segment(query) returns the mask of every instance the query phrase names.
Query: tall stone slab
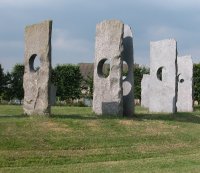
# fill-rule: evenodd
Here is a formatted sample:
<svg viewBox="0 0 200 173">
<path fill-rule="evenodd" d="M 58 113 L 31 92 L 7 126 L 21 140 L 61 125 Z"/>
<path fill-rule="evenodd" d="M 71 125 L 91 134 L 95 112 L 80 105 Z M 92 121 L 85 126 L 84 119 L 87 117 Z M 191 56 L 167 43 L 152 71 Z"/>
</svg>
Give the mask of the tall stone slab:
<svg viewBox="0 0 200 173">
<path fill-rule="evenodd" d="M 124 30 L 123 43 L 123 47 L 124 49 L 122 53 L 123 60 L 128 67 L 127 74 L 127 76 L 124 76 L 123 83 L 123 115 L 126 116 L 132 116 L 134 112 L 134 95 L 133 88 L 134 84 L 133 77 L 133 66 L 134 62 L 133 51 L 133 37 L 131 29 L 128 25 L 124 25 Z M 124 69 L 124 66 L 123 67 Z"/>
<path fill-rule="evenodd" d="M 192 112 L 193 110 L 193 80 L 192 82 L 193 76 L 193 64 L 191 56 L 183 56 L 177 58 L 178 72 L 178 78 L 177 76 L 178 82 L 178 90 L 177 107 L 177 111 L 180 112 Z"/>
<path fill-rule="evenodd" d="M 149 104 L 149 108 L 150 112 L 161 112 L 172 113 L 176 112 L 177 89 L 177 81 L 176 83 L 177 69 L 176 65 L 177 63 L 177 48 L 176 41 L 173 39 L 166 39 L 168 40 L 163 40 L 155 42 L 151 42 L 150 45 L 150 90 L 149 97 L 150 101 Z"/>
<path fill-rule="evenodd" d="M 147 108 L 149 108 L 149 93 L 151 92 L 149 86 L 150 88 L 150 81 L 151 83 L 150 79 L 150 75 L 148 74 L 144 74 L 141 82 L 141 106 Z"/>
<path fill-rule="evenodd" d="M 93 111 L 97 114 L 106 114 L 123 115 L 123 101 L 122 78 L 122 61 L 123 41 L 124 25 L 121 21 L 115 20 L 107 20 L 100 23 L 96 25 L 96 36 L 95 51 L 94 74 L 94 82 L 93 105 Z M 105 61 L 110 61 L 110 67 L 109 74 L 106 78 L 103 72 L 103 67 L 107 62 Z"/>
<path fill-rule="evenodd" d="M 43 21 L 45 22 L 25 27 L 25 61 L 24 59 L 25 70 L 23 79 L 24 95 L 24 104 L 23 108 L 25 114 L 32 115 L 50 115 L 50 83 L 51 61 L 51 39 L 52 25 L 52 21 Z M 34 62 L 37 57 L 40 62 L 40 68 L 34 68 Z"/>
</svg>

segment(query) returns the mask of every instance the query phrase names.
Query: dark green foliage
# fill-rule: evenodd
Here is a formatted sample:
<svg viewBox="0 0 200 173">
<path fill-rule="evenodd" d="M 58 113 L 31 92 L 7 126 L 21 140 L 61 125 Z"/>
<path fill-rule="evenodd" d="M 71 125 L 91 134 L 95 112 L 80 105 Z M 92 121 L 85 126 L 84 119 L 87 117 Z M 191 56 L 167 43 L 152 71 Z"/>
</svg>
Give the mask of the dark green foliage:
<svg viewBox="0 0 200 173">
<path fill-rule="evenodd" d="M 8 73 L 4 74 L 3 83 L 3 90 L 1 96 L 2 99 L 4 100 L 11 101 L 9 100 L 13 99 L 13 92 L 11 82 L 12 84 L 12 78 L 11 73 L 7 72 Z"/>
<path fill-rule="evenodd" d="M 144 73 L 145 74 L 149 74 L 149 68 L 142 66 L 143 67 L 138 66 L 134 66 L 134 95 L 135 99 L 141 99 L 141 81 Z"/>
<path fill-rule="evenodd" d="M 20 104 L 24 96 L 23 83 L 24 66 L 25 65 L 20 64 L 16 64 L 13 68 L 12 72 L 11 73 L 12 78 L 11 82 L 11 86 L 13 93 L 13 97 L 18 99 L 20 100 Z"/>
<path fill-rule="evenodd" d="M 1 65 L 1 63 L 0 66 L 0 97 L 3 91 L 4 79 L 3 67 L 2 69 Z"/>
<path fill-rule="evenodd" d="M 79 66 L 75 65 L 65 64 L 61 65 L 57 65 L 53 71 L 52 72 L 52 81 L 57 87 L 57 96 L 62 100 L 71 100 L 75 99 L 80 98 L 81 94 L 81 85 L 82 77 L 80 71 Z"/>
<path fill-rule="evenodd" d="M 193 67 L 193 85 L 194 89 L 193 87 L 194 91 L 194 100 L 198 100 L 196 101 L 200 102 L 200 64 L 194 64 Z"/>
</svg>

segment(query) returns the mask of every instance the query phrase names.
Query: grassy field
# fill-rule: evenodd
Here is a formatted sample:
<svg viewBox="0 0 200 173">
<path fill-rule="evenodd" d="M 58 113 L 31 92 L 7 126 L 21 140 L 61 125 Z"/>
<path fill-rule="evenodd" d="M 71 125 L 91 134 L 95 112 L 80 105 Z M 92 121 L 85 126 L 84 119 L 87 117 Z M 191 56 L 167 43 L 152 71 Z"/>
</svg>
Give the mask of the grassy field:
<svg viewBox="0 0 200 173">
<path fill-rule="evenodd" d="M 139 107 L 136 108 L 136 114 L 134 118 L 114 117 L 107 116 L 99 117 L 91 113 L 91 108 L 69 107 L 53 107 L 52 110 L 53 115 L 49 118 L 41 117 L 29 117 L 23 116 L 21 106 L 10 106 L 0 105 L 0 173 L 33 173 L 38 172 L 47 173 L 67 172 L 71 173 L 78 172 L 91 173 L 95 172 L 99 173 L 144 172 L 183 172 L 200 173 L 200 109 L 197 108 L 193 113 L 161 114 L 149 114 L 146 110 Z"/>
</svg>

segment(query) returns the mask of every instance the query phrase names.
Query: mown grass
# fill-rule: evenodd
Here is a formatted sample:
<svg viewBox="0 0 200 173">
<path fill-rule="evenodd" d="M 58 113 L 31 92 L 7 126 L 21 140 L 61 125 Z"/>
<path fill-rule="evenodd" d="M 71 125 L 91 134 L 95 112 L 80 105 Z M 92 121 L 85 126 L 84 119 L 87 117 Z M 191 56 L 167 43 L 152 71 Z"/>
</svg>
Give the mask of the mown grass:
<svg viewBox="0 0 200 173">
<path fill-rule="evenodd" d="M 100 173 L 109 172 L 200 172 L 200 109 L 198 108 L 192 113 L 162 114 L 151 114 L 141 107 L 136 107 L 136 115 L 132 118 L 105 116 L 97 116 L 92 113 L 91 108 L 83 107 L 52 107 L 52 117 L 30 117 L 24 116 L 21 106 L 10 106 L 0 105 L 0 172 L 18 173 L 24 172 L 28 173 L 37 172 L 96 172 Z"/>
</svg>

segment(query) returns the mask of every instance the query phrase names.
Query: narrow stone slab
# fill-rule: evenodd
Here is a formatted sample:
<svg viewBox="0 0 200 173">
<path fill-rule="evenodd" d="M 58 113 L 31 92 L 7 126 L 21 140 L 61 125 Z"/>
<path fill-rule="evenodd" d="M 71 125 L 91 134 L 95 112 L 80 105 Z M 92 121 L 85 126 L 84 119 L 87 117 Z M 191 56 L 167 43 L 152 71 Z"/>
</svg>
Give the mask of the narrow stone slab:
<svg viewBox="0 0 200 173">
<path fill-rule="evenodd" d="M 132 116 L 134 112 L 134 100 L 133 83 L 133 66 L 134 62 L 133 51 L 133 37 L 131 29 L 128 25 L 124 25 L 124 29 L 123 44 L 124 49 L 122 53 L 123 61 L 125 61 L 128 67 L 127 76 L 124 76 L 123 83 L 123 115 L 126 116 Z M 125 68 L 124 65 L 123 68 Z"/>
<path fill-rule="evenodd" d="M 178 70 L 178 90 L 177 107 L 177 111 L 180 112 L 192 112 L 193 110 L 193 80 L 192 82 L 193 74 L 193 64 L 191 56 L 183 56 L 177 58 Z"/>
<path fill-rule="evenodd" d="M 25 61 L 24 59 L 25 70 L 23 79 L 24 95 L 24 104 L 23 108 L 25 114 L 32 115 L 50 115 L 50 83 L 51 61 L 51 39 L 52 25 L 52 21 L 43 21 L 45 22 L 25 27 Z M 40 69 L 34 67 L 34 62 L 37 57 L 40 62 Z"/>
<path fill-rule="evenodd" d="M 168 40 L 163 40 L 155 42 L 151 42 L 150 45 L 150 90 L 149 97 L 150 101 L 149 104 L 149 108 L 150 112 L 161 112 L 172 113 L 176 112 L 176 104 L 177 96 L 176 92 L 177 88 L 177 84 L 176 80 L 177 70 L 176 64 L 177 58 L 177 48 L 176 41 L 173 39 L 166 39 Z"/>
<path fill-rule="evenodd" d="M 122 59 L 121 55 L 123 50 L 123 44 L 122 46 L 123 39 L 123 35 L 124 25 L 121 21 L 115 20 L 107 20 L 100 23 L 96 25 L 96 35 L 95 52 L 94 75 L 94 82 L 93 105 L 93 111 L 97 114 L 102 114 L 123 115 L 123 106 L 122 75 Z M 108 71 L 109 75 L 107 77 L 104 73 L 104 66 L 107 62 L 111 64 Z"/>
<path fill-rule="evenodd" d="M 141 82 L 141 106 L 147 108 L 149 108 L 149 92 L 151 92 L 149 88 L 151 86 L 149 86 L 151 81 L 150 80 L 150 75 L 148 74 L 144 74 Z"/>
</svg>

